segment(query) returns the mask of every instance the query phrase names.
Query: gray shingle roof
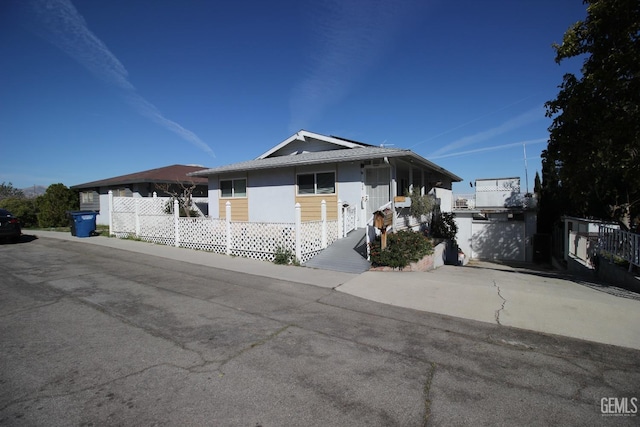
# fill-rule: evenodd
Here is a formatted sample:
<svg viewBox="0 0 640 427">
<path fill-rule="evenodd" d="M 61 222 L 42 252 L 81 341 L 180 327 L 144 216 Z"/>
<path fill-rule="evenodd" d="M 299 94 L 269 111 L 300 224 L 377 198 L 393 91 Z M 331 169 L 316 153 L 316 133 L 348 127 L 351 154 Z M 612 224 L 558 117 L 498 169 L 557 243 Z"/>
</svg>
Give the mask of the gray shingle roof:
<svg viewBox="0 0 640 427">
<path fill-rule="evenodd" d="M 375 159 L 401 157 L 407 157 L 422 165 L 438 171 L 450 177 L 454 181 L 463 181 L 460 177 L 408 150 L 370 146 L 358 148 L 340 149 L 317 152 L 310 152 L 293 155 L 252 160 L 212 168 L 190 173 L 189 176 L 206 176 L 234 172 L 269 169 L 329 163 L 334 163 Z"/>
<path fill-rule="evenodd" d="M 205 169 L 201 166 L 179 165 L 170 165 L 172 166 L 163 167 L 129 174 L 71 186 L 72 189 L 80 189 L 96 187 L 104 187 L 120 185 L 126 185 L 140 183 L 174 183 L 178 182 L 186 184 L 192 182 L 196 184 L 203 185 L 207 185 L 207 179 L 203 178 L 188 178 L 189 173 Z"/>
</svg>

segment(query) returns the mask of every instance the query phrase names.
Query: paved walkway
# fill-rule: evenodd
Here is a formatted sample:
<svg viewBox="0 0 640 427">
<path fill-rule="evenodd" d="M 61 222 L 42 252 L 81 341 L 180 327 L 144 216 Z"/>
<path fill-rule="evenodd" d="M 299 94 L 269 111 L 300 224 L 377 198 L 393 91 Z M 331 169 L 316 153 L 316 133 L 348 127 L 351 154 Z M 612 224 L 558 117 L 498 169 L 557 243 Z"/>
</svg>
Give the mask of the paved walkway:
<svg viewBox="0 0 640 427">
<path fill-rule="evenodd" d="M 465 267 L 445 266 L 430 272 L 366 272 L 358 274 L 280 265 L 243 258 L 129 240 L 103 237 L 77 238 L 68 233 L 35 231 L 37 237 L 59 239 L 88 244 L 94 244 L 202 265 L 330 288 L 373 301 L 435 313 L 474 320 L 626 347 L 640 349 L 640 302 L 633 294 L 622 291 L 617 295 L 602 291 L 605 287 L 552 272 L 510 267 L 492 263 L 472 263 Z"/>
<path fill-rule="evenodd" d="M 332 244 L 327 248 L 309 260 L 304 265 L 312 268 L 337 271 L 360 274 L 370 269 L 370 264 L 362 254 L 366 255 L 365 229 L 358 229 L 352 231 L 347 237 L 338 240 Z"/>
</svg>

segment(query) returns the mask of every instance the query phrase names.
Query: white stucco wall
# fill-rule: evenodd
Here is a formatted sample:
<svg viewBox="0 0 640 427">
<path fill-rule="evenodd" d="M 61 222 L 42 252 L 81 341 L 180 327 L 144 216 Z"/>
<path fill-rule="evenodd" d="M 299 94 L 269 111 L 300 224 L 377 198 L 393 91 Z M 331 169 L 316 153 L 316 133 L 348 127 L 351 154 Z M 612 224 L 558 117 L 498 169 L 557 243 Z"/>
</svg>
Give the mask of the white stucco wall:
<svg viewBox="0 0 640 427">
<path fill-rule="evenodd" d="M 250 172 L 248 178 L 249 216 L 249 222 L 295 222 L 295 169 L 293 168 Z"/>
<path fill-rule="evenodd" d="M 339 199 L 348 204 L 356 207 L 356 226 L 359 228 L 364 227 L 362 211 L 363 212 L 362 200 L 363 192 L 363 169 L 360 168 L 360 164 L 356 162 L 357 163 L 349 163 L 339 164 L 337 177 L 338 183 Z"/>
<path fill-rule="evenodd" d="M 491 221 L 472 220 L 472 212 L 466 211 L 455 211 L 455 221 L 458 226 L 457 243 L 468 258 L 475 259 L 489 259 L 533 262 L 533 236 L 536 232 L 536 212 L 525 212 L 524 221 L 508 220 L 508 213 L 498 214 L 492 214 Z"/>
<path fill-rule="evenodd" d="M 440 208 L 441 212 L 451 212 L 453 205 L 453 197 L 452 190 L 445 189 L 441 188 L 433 188 L 432 191 L 436 198 L 440 199 Z"/>
<path fill-rule="evenodd" d="M 468 259 L 471 259 L 472 249 L 472 215 L 468 212 L 460 213 L 456 212 L 454 219 L 457 226 L 458 226 L 458 231 L 456 237 L 458 245 Z"/>
<path fill-rule="evenodd" d="M 100 209 L 99 213 L 96 217 L 96 224 L 101 225 L 109 225 L 110 212 L 109 211 L 109 194 L 99 194 L 99 199 Z"/>
</svg>

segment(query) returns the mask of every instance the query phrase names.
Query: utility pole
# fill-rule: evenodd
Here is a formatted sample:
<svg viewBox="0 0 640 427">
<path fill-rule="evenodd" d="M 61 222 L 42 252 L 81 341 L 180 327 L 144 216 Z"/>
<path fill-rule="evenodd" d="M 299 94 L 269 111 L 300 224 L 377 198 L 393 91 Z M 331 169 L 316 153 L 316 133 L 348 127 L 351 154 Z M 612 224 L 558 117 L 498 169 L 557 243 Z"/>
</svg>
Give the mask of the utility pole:
<svg viewBox="0 0 640 427">
<path fill-rule="evenodd" d="M 525 174 L 526 190 L 526 194 L 529 194 L 528 181 L 528 175 L 527 162 L 526 147 L 526 143 L 523 143 L 524 160 L 525 170 Z"/>
</svg>

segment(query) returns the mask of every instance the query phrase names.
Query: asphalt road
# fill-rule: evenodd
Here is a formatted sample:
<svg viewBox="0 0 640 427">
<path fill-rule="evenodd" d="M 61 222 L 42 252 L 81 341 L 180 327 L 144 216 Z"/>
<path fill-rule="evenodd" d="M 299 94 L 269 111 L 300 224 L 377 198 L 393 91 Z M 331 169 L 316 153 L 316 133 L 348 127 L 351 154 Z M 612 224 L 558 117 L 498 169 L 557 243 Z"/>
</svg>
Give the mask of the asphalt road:
<svg viewBox="0 0 640 427">
<path fill-rule="evenodd" d="M 329 289 L 185 263 L 115 249 L 60 240 L 43 238 L 14 245 L 0 245 L 0 425 L 57 426 L 147 425 L 214 426 L 266 426 L 579 425 L 639 425 L 640 414 L 634 414 L 630 398 L 640 398 L 640 351 L 405 309 L 372 302 Z M 628 402 L 626 416 L 602 415 L 602 398 Z"/>
</svg>

